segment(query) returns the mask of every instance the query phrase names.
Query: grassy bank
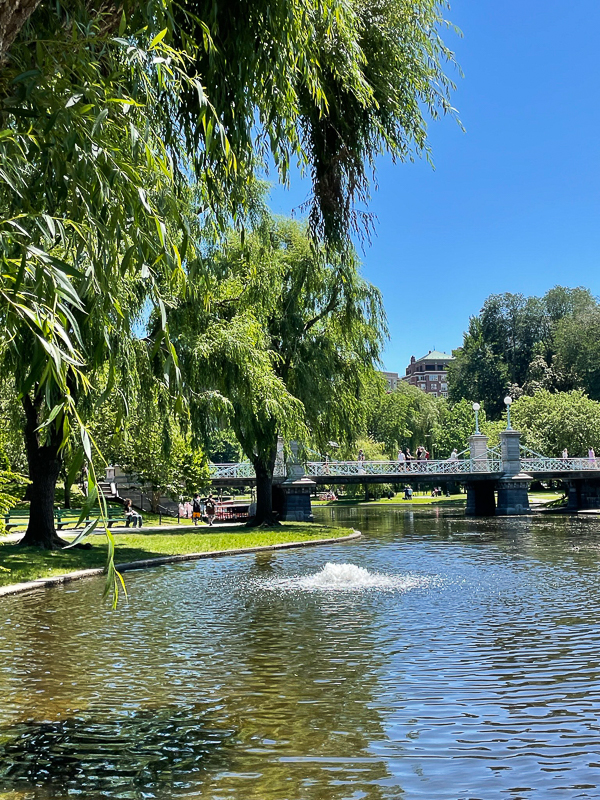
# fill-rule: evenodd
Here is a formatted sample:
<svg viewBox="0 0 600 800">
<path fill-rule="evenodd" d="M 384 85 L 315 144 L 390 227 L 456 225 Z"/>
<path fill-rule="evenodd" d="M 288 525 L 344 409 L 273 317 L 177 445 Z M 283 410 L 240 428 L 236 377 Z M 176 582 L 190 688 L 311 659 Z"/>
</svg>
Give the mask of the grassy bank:
<svg viewBox="0 0 600 800">
<path fill-rule="evenodd" d="M 157 533 L 120 533 L 117 537 L 116 563 L 122 563 L 164 556 L 244 548 L 343 536 L 351 530 L 299 523 L 283 523 L 282 527 L 270 529 L 249 529 L 242 526 L 233 526 L 210 533 L 191 532 Z M 9 542 L 0 542 L 0 586 L 17 583 L 79 570 L 105 566 L 108 547 L 103 536 L 98 535 L 90 538 L 94 548 L 87 550 L 43 551 Z"/>
</svg>

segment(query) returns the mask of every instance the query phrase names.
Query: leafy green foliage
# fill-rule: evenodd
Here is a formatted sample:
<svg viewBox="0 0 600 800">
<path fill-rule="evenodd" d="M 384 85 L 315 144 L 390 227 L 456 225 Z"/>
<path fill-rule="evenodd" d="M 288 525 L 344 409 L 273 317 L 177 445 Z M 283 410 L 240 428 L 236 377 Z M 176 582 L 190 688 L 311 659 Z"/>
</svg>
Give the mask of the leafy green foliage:
<svg viewBox="0 0 600 800">
<path fill-rule="evenodd" d="M 0 535 L 6 532 L 4 517 L 18 502 L 21 489 L 27 484 L 27 480 L 22 476 L 7 469 L 0 463 Z M 0 462 L 4 461 L 3 454 L 0 448 Z"/>
<path fill-rule="evenodd" d="M 207 443 L 207 457 L 213 463 L 236 463 L 242 460 L 242 452 L 234 432 L 230 427 L 223 430 L 218 430 L 211 434 Z"/>
<path fill-rule="evenodd" d="M 470 401 L 464 399 L 453 405 L 444 404 L 441 409 L 436 446 L 436 458 L 448 458 L 455 447 L 458 452 L 465 450 L 468 445 L 469 436 L 475 432 L 475 415 Z M 486 423 L 486 417 L 483 407 L 479 412 L 479 418 L 480 430 L 483 430 Z"/>
<path fill-rule="evenodd" d="M 531 397 L 523 396 L 511 406 L 511 420 L 513 427 L 521 431 L 526 445 L 535 451 L 547 456 L 559 457 L 565 447 L 573 457 L 587 457 L 589 447 L 600 453 L 600 403 L 589 398 L 581 391 L 551 393 L 545 390 L 541 390 Z"/>
<path fill-rule="evenodd" d="M 381 394 L 378 403 L 370 409 L 370 417 L 368 423 L 368 433 L 374 440 L 383 442 L 389 458 L 396 459 L 399 448 L 409 447 L 413 453 L 420 444 L 432 453 L 438 436 L 440 412 L 443 406 L 442 401 L 404 382 L 400 382 L 395 391 Z"/>
<path fill-rule="evenodd" d="M 388 151 L 394 159 L 405 160 L 428 151 L 425 115 L 456 114 L 449 101 L 453 83 L 444 73 L 443 65 L 454 65 L 453 55 L 440 38 L 446 4 L 437 0 L 380 0 L 376 2 L 329 0 L 238 0 L 227 4 L 196 0 L 172 6 L 172 30 L 177 44 L 192 44 L 196 71 L 201 75 L 237 162 L 239 175 L 247 175 L 264 165 L 268 153 L 285 181 L 293 159 L 311 175 L 312 195 L 309 201 L 312 228 L 330 243 L 346 240 L 348 228 L 360 220 L 353 207 L 368 196 L 368 175 L 378 154 Z M 181 117 L 193 125 L 196 113 L 196 97 L 191 95 Z"/>
<path fill-rule="evenodd" d="M 596 306 L 587 309 L 576 316 L 565 317 L 558 323 L 555 338 L 556 351 L 555 367 L 563 376 L 566 384 L 583 389 L 591 397 L 596 400 L 600 400 L 600 307 Z"/>
<path fill-rule="evenodd" d="M 306 226 L 289 220 L 267 220 L 243 241 L 233 233 L 225 247 L 213 254 L 212 273 L 222 277 L 211 286 L 212 303 L 203 315 L 198 303 L 183 304 L 171 315 L 170 326 L 177 334 L 176 345 L 191 396 L 190 405 L 197 427 L 206 421 L 206 408 L 201 401 L 213 402 L 213 410 L 229 420 L 246 456 L 251 460 L 257 472 L 270 480 L 276 455 L 277 436 L 299 439 L 323 452 L 331 441 L 353 441 L 365 426 L 361 398 L 364 380 L 372 377 L 386 327 L 379 292 L 360 278 L 355 253 L 329 257 L 311 242 Z"/>
<path fill-rule="evenodd" d="M 556 391 L 572 388 L 586 388 L 595 397 L 600 397 L 600 378 L 596 375 L 595 358 L 598 348 L 594 335 L 598 305 L 588 290 L 580 287 L 573 289 L 557 286 L 540 298 L 515 294 L 491 295 L 485 302 L 480 314 L 472 318 L 462 346 L 454 353 L 455 359 L 450 363 L 448 376 L 450 401 L 456 402 L 463 398 L 484 403 L 491 417 L 498 418 L 503 412 L 503 397 L 509 391 L 515 398 L 524 393 L 532 394 L 541 389 Z M 581 349 L 577 345 L 581 336 Z"/>
<path fill-rule="evenodd" d="M 205 275 L 204 249 L 231 218 L 239 220 L 254 194 L 253 174 L 271 158 L 284 179 L 293 157 L 313 176 L 312 233 L 322 235 L 330 246 L 346 244 L 349 228 L 356 223 L 354 204 L 368 196 L 367 173 L 382 151 L 402 160 L 427 151 L 425 115 L 454 114 L 448 98 L 452 87 L 442 68 L 454 58 L 439 36 L 444 4 L 434 0 L 386 0 L 380 3 L 303 0 L 237 0 L 234 7 L 205 0 L 126 2 L 116 10 L 111 4 L 63 0 L 39 5 L 12 41 L 0 68 L 0 376 L 10 376 L 23 405 L 30 473 L 43 486 L 44 511 L 28 533 L 31 543 L 59 544 L 50 521 L 54 484 L 73 431 L 77 431 L 88 462 L 93 452 L 84 405 L 104 399 L 92 390 L 99 376 L 110 394 L 143 349 L 135 341 L 148 306 L 156 310 L 152 353 L 153 373 L 176 393 L 181 377 L 167 325 L 167 302 L 186 292 L 188 278 L 199 292 L 186 295 L 203 304 L 202 289 L 213 280 Z M 233 321 L 222 319 L 197 347 L 198 360 L 220 365 L 225 374 L 238 369 L 237 400 L 214 396 L 210 402 L 229 408 L 243 405 L 249 387 L 254 413 L 283 432 L 303 432 L 303 402 L 282 390 L 286 380 L 272 368 L 281 360 L 261 325 L 247 312 Z M 337 382 L 328 414 L 331 429 L 347 429 L 356 409 L 350 409 L 351 392 Z M 191 397 L 196 413 L 207 397 Z M 327 358 L 336 361 L 331 342 Z M 339 398 L 342 414 L 333 413 Z"/>
</svg>

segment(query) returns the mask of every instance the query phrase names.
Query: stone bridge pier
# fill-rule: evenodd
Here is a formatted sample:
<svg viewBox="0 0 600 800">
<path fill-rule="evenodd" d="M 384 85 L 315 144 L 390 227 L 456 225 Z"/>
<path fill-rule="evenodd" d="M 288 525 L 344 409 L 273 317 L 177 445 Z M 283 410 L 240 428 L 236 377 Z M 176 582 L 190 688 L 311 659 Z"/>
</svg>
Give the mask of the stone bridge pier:
<svg viewBox="0 0 600 800">
<path fill-rule="evenodd" d="M 600 480 L 597 478 L 583 478 L 581 479 L 571 479 L 567 481 L 568 489 L 568 499 L 567 510 L 574 511 L 588 509 L 600 509 Z"/>
<path fill-rule="evenodd" d="M 306 476 L 304 466 L 298 458 L 298 442 L 291 441 L 290 446 L 291 455 L 286 462 L 286 470 L 287 476 L 283 483 L 273 487 L 273 508 L 279 515 L 279 519 L 286 521 L 313 522 L 311 503 L 311 494 L 316 486 L 315 482 Z M 280 455 L 283 459 L 283 444 Z"/>
<path fill-rule="evenodd" d="M 532 476 L 521 472 L 520 437 L 520 432 L 513 430 L 505 430 L 500 433 L 501 452 L 503 476 L 498 482 L 498 498 L 496 510 L 496 515 L 500 516 L 530 513 L 528 494 L 529 485 L 532 480 Z"/>
<path fill-rule="evenodd" d="M 466 515 L 471 516 L 494 516 L 496 507 L 495 498 L 495 480 L 476 479 L 466 482 L 467 496 Z M 488 437 L 482 434 L 474 434 L 469 437 L 469 445 L 472 463 L 475 471 L 487 472 L 488 460 Z"/>
<path fill-rule="evenodd" d="M 474 479 L 467 483 L 467 501 L 466 514 L 472 516 L 502 516 L 526 514 L 530 513 L 528 489 L 533 476 L 521 472 L 520 441 L 520 432 L 510 429 L 500 432 L 500 443 L 502 466 L 502 477 L 498 479 Z M 487 472 L 488 438 L 481 434 L 475 434 L 469 437 L 470 450 L 474 477 L 477 471 Z M 497 503 L 495 494 L 497 490 Z"/>
</svg>

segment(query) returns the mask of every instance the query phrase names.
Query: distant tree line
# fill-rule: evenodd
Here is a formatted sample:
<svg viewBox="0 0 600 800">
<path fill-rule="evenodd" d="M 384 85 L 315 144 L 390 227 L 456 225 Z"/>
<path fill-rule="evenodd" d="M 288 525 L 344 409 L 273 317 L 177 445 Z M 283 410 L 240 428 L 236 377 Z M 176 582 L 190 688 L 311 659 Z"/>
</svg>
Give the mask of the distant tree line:
<svg viewBox="0 0 600 800">
<path fill-rule="evenodd" d="M 454 352 L 455 359 L 450 363 L 448 371 L 449 397 L 451 404 L 465 398 L 483 403 L 491 419 L 498 419 L 504 409 L 503 398 L 507 392 L 516 400 L 523 395 L 532 396 L 542 389 L 552 393 L 562 391 L 581 390 L 594 400 L 600 400 L 600 305 L 587 288 L 555 286 L 542 297 L 508 293 L 493 295 L 487 298 L 479 314 L 471 317 L 462 346 Z"/>
</svg>

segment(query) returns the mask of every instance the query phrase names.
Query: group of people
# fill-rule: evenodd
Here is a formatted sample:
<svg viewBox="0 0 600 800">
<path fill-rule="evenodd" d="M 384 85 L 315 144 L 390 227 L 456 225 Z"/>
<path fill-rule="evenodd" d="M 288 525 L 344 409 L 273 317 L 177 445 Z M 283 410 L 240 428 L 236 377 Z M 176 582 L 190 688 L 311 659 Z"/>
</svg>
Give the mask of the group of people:
<svg viewBox="0 0 600 800">
<path fill-rule="evenodd" d="M 203 500 L 197 492 L 193 498 L 192 502 L 180 503 L 179 508 L 179 516 L 185 518 L 191 518 L 195 526 L 205 517 L 209 525 L 212 526 L 214 522 L 216 514 L 216 501 L 211 493 Z M 130 498 L 125 498 L 123 502 L 125 522 L 126 527 L 142 527 L 143 521 L 142 515 L 134 509 Z"/>
<path fill-rule="evenodd" d="M 185 518 L 191 518 L 194 525 L 196 526 L 204 517 L 211 527 L 215 521 L 217 503 L 211 492 L 206 498 L 201 498 L 200 494 L 196 492 L 191 502 L 180 503 L 179 508 L 179 516 Z"/>
<path fill-rule="evenodd" d="M 430 455 L 426 448 L 418 445 L 415 455 L 411 454 L 410 449 L 406 447 L 398 451 L 398 462 L 403 463 L 410 461 L 424 461 L 429 459 Z"/>
</svg>

